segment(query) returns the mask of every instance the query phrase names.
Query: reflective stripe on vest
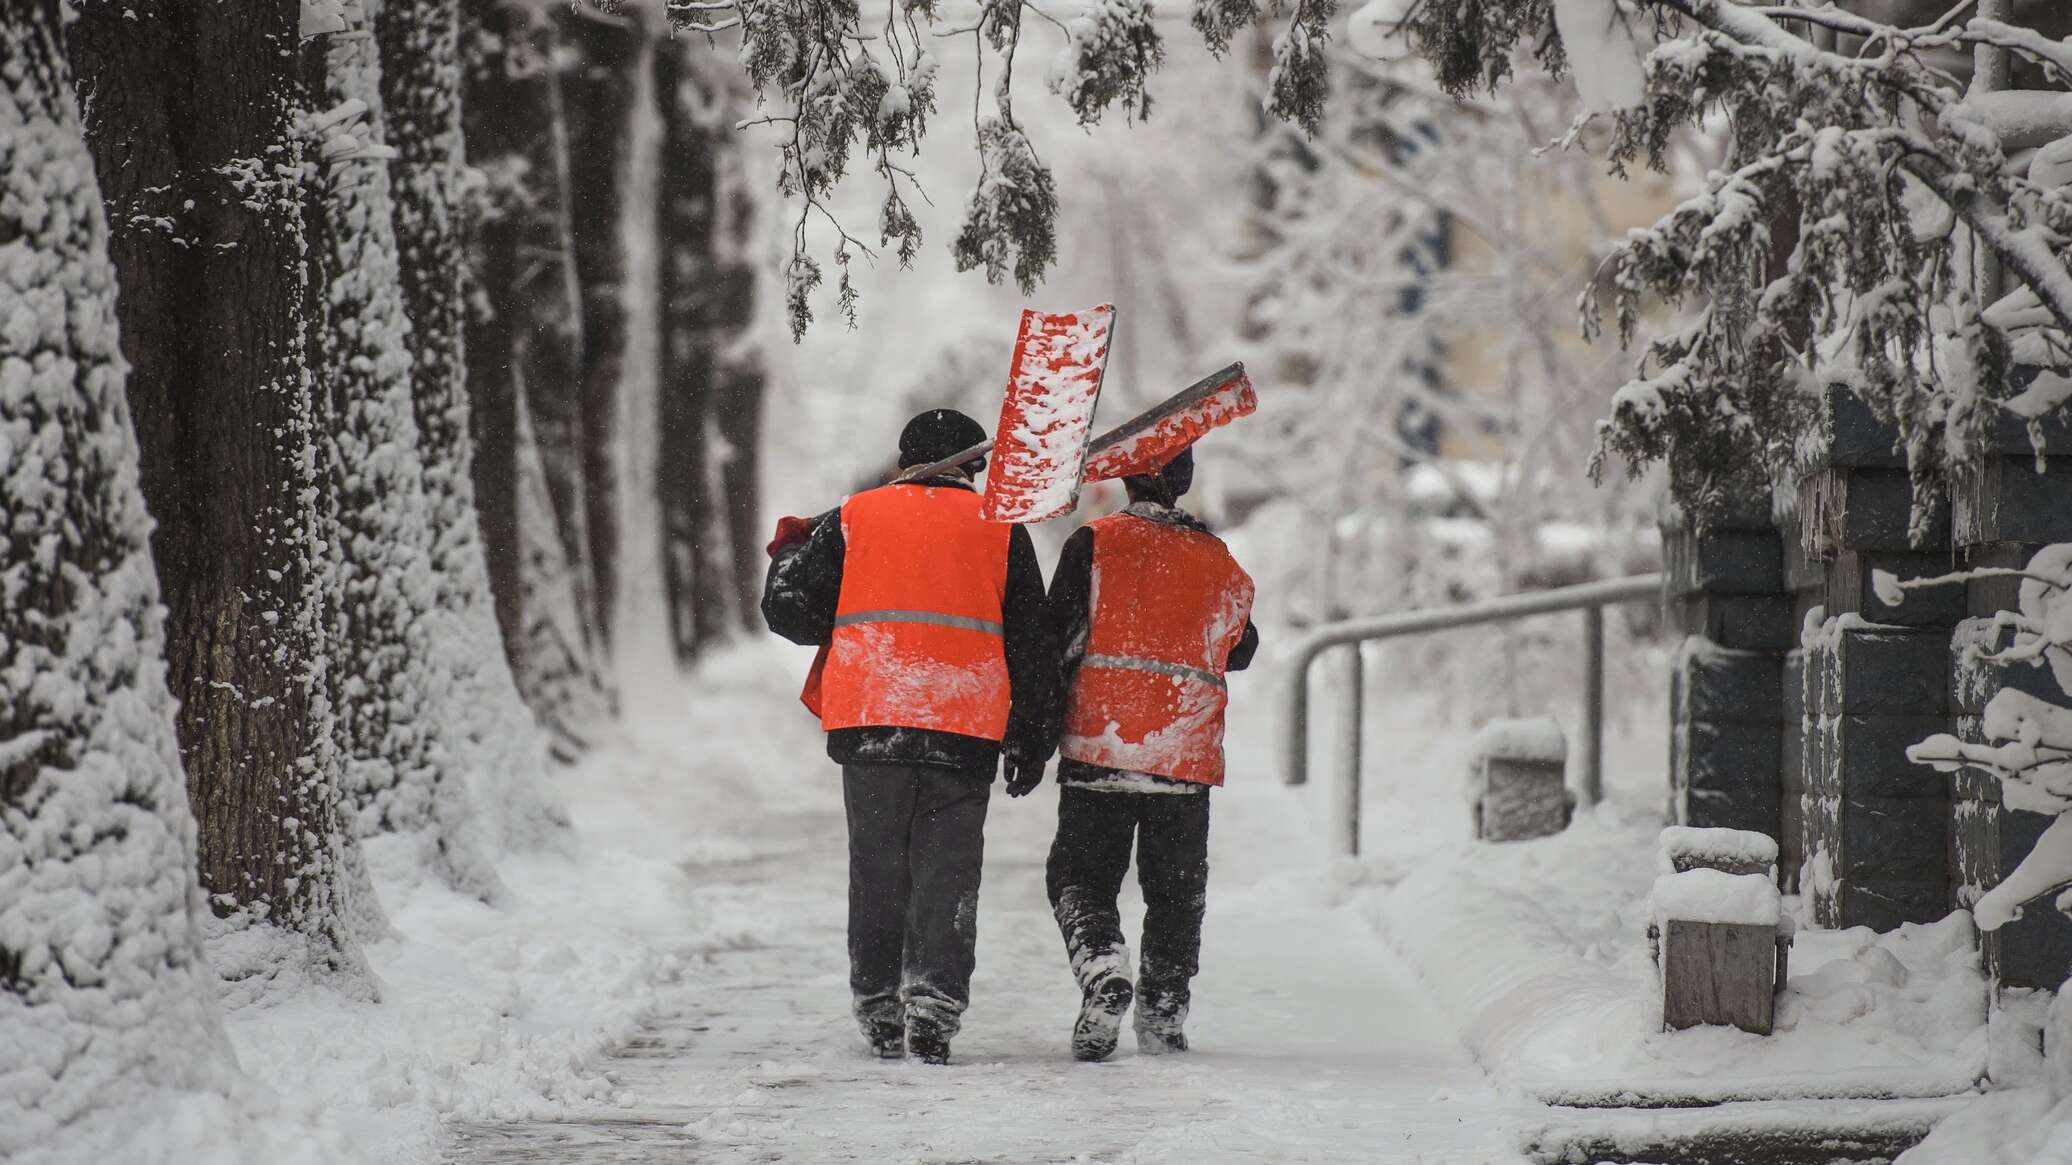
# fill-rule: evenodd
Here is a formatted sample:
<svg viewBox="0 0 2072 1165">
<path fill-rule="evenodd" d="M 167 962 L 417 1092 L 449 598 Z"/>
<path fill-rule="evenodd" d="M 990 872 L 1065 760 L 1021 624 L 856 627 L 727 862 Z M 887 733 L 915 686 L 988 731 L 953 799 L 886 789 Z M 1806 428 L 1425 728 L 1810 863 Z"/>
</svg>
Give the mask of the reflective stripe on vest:
<svg viewBox="0 0 2072 1165">
<path fill-rule="evenodd" d="M 1202 669 L 1147 659 L 1101 655 L 1087 655 L 1082 662 L 1081 667 L 1110 668 L 1145 671 L 1198 681 L 1219 688 L 1227 686 L 1221 675 Z"/>
<path fill-rule="evenodd" d="M 1012 527 L 979 519 L 979 494 L 954 487 L 892 485 L 856 494 L 841 509 L 844 544 L 843 578 L 820 692 L 822 728 L 903 727 L 933 730 L 999 741 L 1004 737 L 1011 697 L 1004 649 L 1003 604 Z"/>
<path fill-rule="evenodd" d="M 893 610 L 874 610 L 857 612 L 838 616 L 834 622 L 836 628 L 871 623 L 918 623 L 977 631 L 997 636 L 1004 636 L 1004 627 L 1001 623 L 963 616 L 947 615 L 923 611 Z"/>
<path fill-rule="evenodd" d="M 1069 759 L 1110 769 L 1146 773 L 1210 785 L 1222 784 L 1224 715 L 1228 698 L 1222 670 L 1249 617 L 1254 587 L 1220 541 L 1209 534 L 1121 513 L 1092 523 L 1094 546 L 1086 654 L 1073 678 L 1060 752 Z"/>
</svg>

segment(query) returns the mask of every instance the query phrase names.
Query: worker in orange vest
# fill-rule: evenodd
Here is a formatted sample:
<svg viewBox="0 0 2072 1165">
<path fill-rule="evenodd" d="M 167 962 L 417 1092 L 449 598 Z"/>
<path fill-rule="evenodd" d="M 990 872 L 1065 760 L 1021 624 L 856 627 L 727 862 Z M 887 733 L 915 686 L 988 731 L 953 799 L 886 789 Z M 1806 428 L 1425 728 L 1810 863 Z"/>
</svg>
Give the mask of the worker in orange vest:
<svg viewBox="0 0 2072 1165">
<path fill-rule="evenodd" d="M 986 462 L 977 458 L 938 476 L 866 490 L 811 522 L 802 540 L 774 549 L 761 609 L 770 628 L 791 641 L 824 647 L 804 698 L 821 719 L 830 758 L 842 766 L 849 839 L 849 946 L 853 1013 L 873 1054 L 944 1064 L 969 999 L 985 820 L 994 773 L 1003 758 L 1015 788 L 1034 786 L 1052 752 L 1058 688 L 1041 569 L 1025 528 L 981 520 L 974 480 Z M 984 428 L 962 413 L 940 408 L 918 415 L 904 429 L 899 444 L 901 468 L 932 464 L 985 440 Z"/>
<path fill-rule="evenodd" d="M 1193 453 L 1185 450 L 1157 472 L 1123 479 L 1131 502 L 1123 511 L 1086 524 L 1067 541 L 1049 591 L 1054 642 L 1059 645 L 1065 708 L 1060 743 L 1058 828 L 1047 864 L 1047 890 L 1083 999 L 1071 1038 L 1074 1057 L 1094 1062 L 1112 1055 L 1133 997 L 1139 1053 L 1185 1052 L 1184 1032 L 1205 907 L 1210 790 L 1224 781 L 1225 673 L 1247 667 L 1258 646 L 1258 633 L 1250 621 L 1254 584 L 1205 524 L 1176 505 L 1192 483 Z M 1145 906 L 1140 967 L 1134 984 L 1117 902 L 1134 843 Z"/>
</svg>

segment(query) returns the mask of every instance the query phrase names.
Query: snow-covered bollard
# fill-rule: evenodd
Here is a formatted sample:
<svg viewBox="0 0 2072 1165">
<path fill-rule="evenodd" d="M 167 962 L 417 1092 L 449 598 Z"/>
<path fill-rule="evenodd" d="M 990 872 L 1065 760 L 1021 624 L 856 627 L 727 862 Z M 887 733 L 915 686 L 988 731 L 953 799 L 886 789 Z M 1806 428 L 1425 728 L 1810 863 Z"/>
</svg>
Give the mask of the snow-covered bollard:
<svg viewBox="0 0 2072 1165">
<path fill-rule="evenodd" d="M 1658 865 L 1662 874 L 1674 874 L 1697 868 L 1713 869 L 1732 874 L 1763 874 L 1774 878 L 1779 849 L 1777 840 L 1763 833 L 1748 830 L 1672 826 L 1662 830 L 1658 843 Z"/>
<path fill-rule="evenodd" d="M 1558 724 L 1548 717 L 1491 720 L 1481 728 L 1474 741 L 1469 787 L 1477 840 L 1510 841 L 1547 836 L 1564 830 L 1571 819 L 1575 799 L 1565 786 L 1566 740 Z"/>
<path fill-rule="evenodd" d="M 1656 878 L 1650 897 L 1651 926 L 1660 934 L 1658 961 L 1664 1030 L 1673 1030 L 1708 1024 L 1729 1025 L 1760 1035 L 1770 1035 L 1774 1022 L 1781 916 L 1780 897 L 1770 874 L 1736 873 L 1697 867 Z"/>
<path fill-rule="evenodd" d="M 1748 830 L 1670 826 L 1661 831 L 1658 842 L 1658 873 L 1666 876 L 1694 869 L 1711 869 L 1734 875 L 1759 874 L 1777 883 L 1780 848 L 1777 840 L 1763 833 Z M 1781 916 L 1776 935 L 1774 990 L 1781 991 L 1788 977 L 1789 953 L 1795 931 L 1791 917 Z M 1652 921 L 1648 927 L 1651 954 L 1660 965 L 1659 929 Z"/>
</svg>

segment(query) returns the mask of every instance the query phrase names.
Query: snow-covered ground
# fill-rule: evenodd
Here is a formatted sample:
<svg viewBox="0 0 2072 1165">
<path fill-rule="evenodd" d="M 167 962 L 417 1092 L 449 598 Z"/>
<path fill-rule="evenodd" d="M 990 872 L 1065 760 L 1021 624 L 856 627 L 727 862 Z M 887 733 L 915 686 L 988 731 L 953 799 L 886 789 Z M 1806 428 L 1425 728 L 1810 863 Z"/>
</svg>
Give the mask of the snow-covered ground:
<svg viewBox="0 0 2072 1165">
<path fill-rule="evenodd" d="M 648 710 L 591 761 L 556 778 L 577 827 L 568 852 L 502 856 L 511 903 L 496 911 L 417 878 L 405 853 L 376 846 L 371 863 L 397 935 L 367 949 L 383 988 L 379 1004 L 311 992 L 230 1014 L 228 1029 L 253 1088 L 230 1108 L 190 1105 L 136 1151 L 138 1161 L 363 1162 L 643 1160 L 659 1141 L 701 1160 L 959 1160 L 1149 1162 L 1241 1159 L 1509 1163 L 1519 1109 L 1493 1089 L 1419 986 L 1339 893 L 1307 795 L 1282 789 L 1268 769 L 1267 681 L 1238 678 L 1239 744 L 1233 786 L 1217 794 L 1206 952 L 1187 1058 L 1137 1059 L 1129 1044 L 1109 1065 L 1074 1064 L 1066 1047 L 1077 996 L 1043 895 L 1042 862 L 1054 817 L 1054 785 L 1016 802 L 995 791 L 973 1005 L 947 1071 L 865 1059 L 848 1018 L 843 932 L 845 862 L 838 780 L 811 719 L 792 701 L 803 654 L 771 641 L 725 652 L 688 680 L 657 681 L 632 702 Z"/>
<path fill-rule="evenodd" d="M 843 936 L 845 853 L 838 782 L 812 722 L 792 699 L 808 653 L 766 640 L 723 651 L 692 677 L 655 680 L 628 702 L 644 710 L 591 761 L 556 778 L 577 826 L 567 852 L 502 857 L 511 903 L 495 911 L 415 877 L 407 853 L 376 846 L 371 861 L 397 934 L 367 952 L 383 983 L 379 1004 L 313 993 L 230 1014 L 229 1031 L 254 1089 L 238 1118 L 192 1108 L 143 1160 L 286 1161 L 375 1163 L 698 1160 L 1195 1162 L 1200 1160 L 1512 1162 L 1557 1099 L 1603 1102 L 1628 1088 L 1697 1103 L 1749 1096 L 1933 1096 L 1965 1088 L 1987 1056 L 1981 989 L 1961 920 L 1874 940 L 1867 933 L 1801 934 L 1775 1038 L 1717 1030 L 1659 1033 L 1643 931 L 1660 805 L 1660 717 L 1645 707 L 1612 727 L 1609 801 L 1557 838 L 1495 846 L 1470 843 L 1459 782 L 1472 734 L 1404 684 L 1373 684 L 1364 858 L 1334 859 L 1326 843 L 1331 773 L 1301 791 L 1279 786 L 1276 666 L 1233 678 L 1232 784 L 1216 794 L 1205 954 L 1188 1057 L 1137 1058 L 1129 1045 L 1108 1065 L 1074 1064 L 1066 1045 L 1077 996 L 1043 897 L 1042 864 L 1054 818 L 1055 788 L 992 803 L 974 1002 L 948 1070 L 867 1059 L 848 1020 Z"/>
</svg>

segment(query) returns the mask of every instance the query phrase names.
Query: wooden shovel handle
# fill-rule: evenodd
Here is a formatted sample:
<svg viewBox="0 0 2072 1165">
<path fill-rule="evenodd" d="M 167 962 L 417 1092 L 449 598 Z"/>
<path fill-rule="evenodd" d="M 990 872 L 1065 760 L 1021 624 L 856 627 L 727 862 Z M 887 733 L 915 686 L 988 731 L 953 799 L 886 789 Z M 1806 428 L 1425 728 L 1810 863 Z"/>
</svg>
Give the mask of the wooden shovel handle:
<svg viewBox="0 0 2072 1165">
<path fill-rule="evenodd" d="M 1217 392 L 1245 373 L 1242 361 L 1233 363 L 1201 379 L 1091 441 L 1088 448 L 1088 459 L 1108 448 L 1150 429 L 1164 418 Z M 994 447 L 994 440 L 987 439 L 953 455 L 925 465 L 907 469 L 892 479 L 893 483 L 927 479 L 988 453 Z"/>
</svg>

